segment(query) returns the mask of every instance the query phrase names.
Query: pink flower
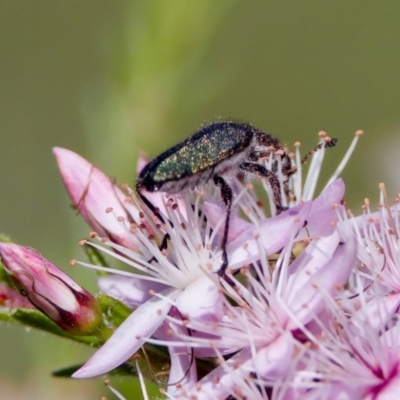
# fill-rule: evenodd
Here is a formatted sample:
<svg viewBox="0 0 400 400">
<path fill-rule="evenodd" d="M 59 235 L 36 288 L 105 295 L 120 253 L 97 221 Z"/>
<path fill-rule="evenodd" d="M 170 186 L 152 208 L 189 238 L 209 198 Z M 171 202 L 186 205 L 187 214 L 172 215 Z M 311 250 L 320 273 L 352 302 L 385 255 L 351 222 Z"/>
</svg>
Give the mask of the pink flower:
<svg viewBox="0 0 400 400">
<path fill-rule="evenodd" d="M 288 177 L 282 175 L 281 165 L 270 158 L 267 167 L 274 170 L 281 181 L 282 195 L 289 209 L 277 216 L 267 218 L 249 188 L 232 176 L 232 184 L 237 192 L 233 202 L 227 249 L 229 264 L 228 274 L 241 269 L 249 283 L 244 285 L 232 275 L 229 280 L 219 279 L 217 273 L 222 263 L 221 237 L 226 209 L 217 204 L 222 202 L 203 192 L 173 196 L 165 194 L 148 194 L 150 200 L 164 216 L 162 225 L 136 198 L 132 211 L 121 205 L 121 194 L 104 175 L 80 158 L 68 163 L 70 170 L 59 161 L 64 180 L 74 202 L 91 225 L 110 238 L 106 248 L 93 242 L 88 244 L 124 262 L 132 271 L 123 271 L 80 263 L 91 268 L 116 274 L 99 278 L 99 283 L 103 291 L 136 308 L 110 338 L 73 377 L 86 378 L 107 372 L 127 360 L 146 342 L 168 346 L 172 360 L 170 383 L 180 382 L 167 390 L 170 397 L 226 398 L 238 389 L 238 383 L 252 373 L 262 382 L 285 381 L 300 372 L 305 362 L 294 354 L 302 351 L 306 340 L 315 342 L 315 335 L 324 330 L 318 324 L 326 315 L 326 297 L 333 296 L 345 285 L 354 266 L 357 247 L 353 236 L 338 233 L 339 212 L 345 186 L 340 179 L 334 179 L 317 199 L 312 200 L 323 155 L 321 150 L 313 159 L 304 189 L 301 185 L 301 165 L 296 157 L 297 173 Z M 197 382 L 197 375 L 188 355 L 191 347 L 196 356 L 212 352 L 220 358 L 221 364 Z M 110 207 L 115 212 L 113 225 L 107 225 L 103 214 L 104 207 Z M 160 243 L 168 236 L 167 247 L 160 250 Z M 221 355 L 234 355 L 225 362 Z M 271 198 L 271 189 L 267 186 L 267 195 Z M 298 245 L 303 250 L 299 253 L 294 247 Z M 60 159 L 69 159 L 65 152 Z"/>
<path fill-rule="evenodd" d="M 340 390 L 347 394 L 346 399 L 361 399 L 365 400 L 382 399 L 396 399 L 400 389 L 400 326 L 397 316 L 392 320 L 384 324 L 381 323 L 387 320 L 385 307 L 382 303 L 380 316 L 381 324 L 376 324 L 377 314 L 375 309 L 371 315 L 369 306 L 365 301 L 365 293 L 359 293 L 360 302 L 356 304 L 342 294 L 340 302 L 329 302 L 329 310 L 331 314 L 331 322 L 323 327 L 323 333 L 316 341 L 316 346 L 310 355 L 317 363 L 314 367 L 322 384 L 309 391 L 310 398 L 325 398 L 322 393 L 333 393 L 328 399 L 334 399 L 333 394 Z M 380 302 L 381 297 L 378 291 L 375 298 L 371 301 Z M 307 385 L 305 379 L 302 385 Z M 346 313 L 341 307 L 345 307 Z"/>
<path fill-rule="evenodd" d="M 169 246 L 166 252 L 161 252 L 156 241 L 149 239 L 147 232 L 137 229 L 131 236 L 136 248 L 140 249 L 140 253 L 111 242 L 108 243 L 114 251 L 107 250 L 94 243 L 90 244 L 125 262 L 129 266 L 134 268 L 133 273 L 107 268 L 106 271 L 129 278 L 124 284 L 117 288 L 116 284 L 121 278 L 110 276 L 100 277 L 100 285 L 107 294 L 116 295 L 128 304 L 138 306 L 111 337 L 73 377 L 84 378 L 99 375 L 116 367 L 133 355 L 153 334 L 161 325 L 172 308 L 176 308 L 184 317 L 189 316 L 200 321 L 219 321 L 223 312 L 222 308 L 223 298 L 219 286 L 217 276 L 213 271 L 217 271 L 221 263 L 220 249 L 213 246 L 199 245 L 201 240 L 198 229 L 193 228 L 202 225 L 189 203 L 185 208 L 189 220 L 183 220 L 183 214 L 169 202 L 168 208 L 168 218 L 174 225 L 173 229 L 168 223 L 166 228 L 171 237 L 173 246 Z M 195 303 L 187 299 L 199 299 Z M 149 289 L 154 295 L 149 297 Z M 95 269 L 100 267 L 90 266 Z"/>
<path fill-rule="evenodd" d="M 215 397 L 222 399 L 235 392 L 238 380 L 242 379 L 252 373 L 264 381 L 285 380 L 293 371 L 294 354 L 300 351 L 303 341 L 314 339 L 306 326 L 325 309 L 325 297 L 335 294 L 346 281 L 355 263 L 356 243 L 351 237 L 347 244 L 339 244 L 338 236 L 336 231 L 332 236 L 313 241 L 290 265 L 290 246 L 283 251 L 271 276 L 264 265 L 257 273 L 257 279 L 253 278 L 250 272 L 246 274 L 249 282 L 249 289 L 237 283 L 237 290 L 230 292 L 233 302 L 243 306 L 239 307 L 226 303 L 226 314 L 229 320 L 215 326 L 202 325 L 189 321 L 187 326 L 197 332 L 202 331 L 214 335 L 213 339 L 205 339 L 194 336 L 187 337 L 186 341 L 194 347 L 210 345 L 218 356 L 218 348 L 229 345 L 233 351 L 243 349 L 228 361 L 234 360 L 234 371 L 224 362 L 198 382 L 195 390 L 187 395 L 196 395 L 198 399 L 205 399 L 213 393 Z"/>
<path fill-rule="evenodd" d="M 144 301 L 116 331 L 113 335 L 78 372 L 73 375 L 77 378 L 85 378 L 101 374 L 114 368 L 133 355 L 151 336 L 166 318 L 172 307 L 176 308 L 182 316 L 201 325 L 218 323 L 223 315 L 224 298 L 215 273 L 221 265 L 221 253 L 219 245 L 208 245 L 212 242 L 210 229 L 206 227 L 203 233 L 197 228 L 203 225 L 202 220 L 187 201 L 184 214 L 178 207 L 167 206 L 168 218 L 174 225 L 167 227 L 173 246 L 169 246 L 167 255 L 160 252 L 159 247 L 138 229 L 132 237 L 132 241 L 141 249 L 141 254 L 113 243 L 108 243 L 116 252 L 107 251 L 129 265 L 139 270 L 141 274 L 124 272 L 108 269 L 107 271 L 133 279 L 124 291 L 123 286 L 118 286 L 118 297 L 128 303 L 138 304 L 129 293 L 129 286 L 134 285 L 135 298 Z M 303 226 L 310 204 L 308 203 L 282 213 L 279 217 L 280 223 L 291 228 L 282 231 L 280 243 L 287 241 Z M 116 294 L 115 282 L 119 279 L 111 277 L 101 277 L 101 285 L 108 294 Z M 248 252 L 241 256 L 240 266 L 247 265 L 262 256 L 257 252 Z M 152 289 L 161 284 L 155 297 L 149 300 L 138 289 Z M 142 280 L 148 283 L 142 285 L 134 284 L 133 280 Z M 275 238 L 266 238 L 266 245 Z M 91 246 L 106 250 L 91 242 Z M 156 261 L 151 263 L 149 261 L 153 256 Z"/>
<path fill-rule="evenodd" d="M 92 295 L 78 285 L 64 273 L 34 250 L 11 243 L 0 243 L 0 256 L 6 271 L 33 305 L 45 314 L 64 330 L 75 335 L 88 335 L 94 333 L 101 322 L 101 313 L 96 300 Z"/>
</svg>

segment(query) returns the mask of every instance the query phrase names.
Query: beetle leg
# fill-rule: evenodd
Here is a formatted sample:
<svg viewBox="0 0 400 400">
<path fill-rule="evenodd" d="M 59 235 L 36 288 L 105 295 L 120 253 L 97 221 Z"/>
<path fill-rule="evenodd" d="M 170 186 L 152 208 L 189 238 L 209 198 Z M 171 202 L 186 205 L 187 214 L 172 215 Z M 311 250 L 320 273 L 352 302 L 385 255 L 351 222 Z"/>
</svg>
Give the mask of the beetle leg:
<svg viewBox="0 0 400 400">
<path fill-rule="evenodd" d="M 165 233 L 161 243 L 159 247 L 159 249 L 161 252 L 166 249 L 168 248 L 168 242 L 166 241 L 170 240 L 170 236 L 169 233 Z M 154 256 L 146 262 L 151 263 L 154 261 L 157 261 L 156 257 Z"/>
<path fill-rule="evenodd" d="M 161 215 L 158 208 L 153 205 L 142 193 L 141 191 L 142 189 L 141 183 L 139 181 L 136 185 L 136 192 L 139 197 L 157 218 L 163 223 L 165 223 L 164 219 Z"/>
<path fill-rule="evenodd" d="M 301 161 L 301 164 L 305 164 L 311 156 L 323 147 L 328 148 L 334 147 L 337 143 L 338 139 L 334 138 L 331 138 L 330 141 L 328 141 L 320 143 L 311 150 L 305 155 Z M 295 172 L 294 170 L 293 174 Z"/>
<path fill-rule="evenodd" d="M 282 205 L 281 188 L 279 180 L 277 176 L 272 172 L 261 165 L 256 163 L 251 163 L 245 162 L 239 165 L 239 169 L 243 171 L 257 176 L 262 179 L 267 179 L 271 187 L 273 193 L 274 201 L 275 206 L 277 210 L 277 215 L 288 208 Z"/>
<path fill-rule="evenodd" d="M 156 217 L 163 223 L 165 223 L 165 222 L 159 211 L 157 207 L 156 207 L 143 195 L 141 191 L 141 187 L 140 183 L 137 183 L 136 188 L 136 192 L 139 197 Z M 159 247 L 160 252 L 168 248 L 168 240 L 170 240 L 170 235 L 166 232 Z M 150 263 L 158 260 L 153 256 L 152 258 L 147 261 Z M 170 223 L 172 227 L 172 223 L 170 222 Z"/>
<path fill-rule="evenodd" d="M 226 248 L 229 229 L 230 215 L 233 195 L 231 187 L 227 184 L 223 178 L 219 176 L 214 176 L 213 181 L 220 189 L 222 199 L 226 207 L 227 211 L 224 230 L 221 247 L 222 249 L 222 258 L 223 262 L 218 272 L 218 276 L 225 276 L 225 272 L 228 265 L 228 258 Z"/>
</svg>

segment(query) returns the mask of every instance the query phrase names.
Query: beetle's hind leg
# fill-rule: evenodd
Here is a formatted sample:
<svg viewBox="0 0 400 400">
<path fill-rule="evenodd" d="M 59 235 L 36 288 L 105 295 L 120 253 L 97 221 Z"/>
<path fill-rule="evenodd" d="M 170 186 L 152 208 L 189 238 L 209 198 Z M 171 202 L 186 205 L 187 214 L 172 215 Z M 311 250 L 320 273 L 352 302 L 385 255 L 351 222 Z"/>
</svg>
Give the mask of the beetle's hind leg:
<svg viewBox="0 0 400 400">
<path fill-rule="evenodd" d="M 221 247 L 222 249 L 222 258 L 223 262 L 218 272 L 218 276 L 225 276 L 225 272 L 228 266 L 228 258 L 226 248 L 229 229 L 230 218 L 232 202 L 233 194 L 231 187 L 227 184 L 223 178 L 219 176 L 214 176 L 214 182 L 220 189 L 222 199 L 226 207 L 226 214 L 225 225 L 223 234 Z"/>
</svg>

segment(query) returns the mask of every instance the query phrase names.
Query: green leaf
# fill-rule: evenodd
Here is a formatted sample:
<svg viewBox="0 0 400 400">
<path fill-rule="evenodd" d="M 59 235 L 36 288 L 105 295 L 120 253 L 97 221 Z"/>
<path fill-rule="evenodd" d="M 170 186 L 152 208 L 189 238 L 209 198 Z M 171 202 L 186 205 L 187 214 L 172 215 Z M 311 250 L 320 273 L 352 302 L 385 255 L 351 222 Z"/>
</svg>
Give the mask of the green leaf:
<svg viewBox="0 0 400 400">
<path fill-rule="evenodd" d="M 6 271 L 0 261 L 0 282 L 1 282 L 5 283 L 8 287 L 13 288 L 15 288 L 15 286 L 12 281 L 10 276 Z"/>
<path fill-rule="evenodd" d="M 1 257 L 0 259 L 0 282 L 1 282 L 5 283 L 8 287 L 15 288 L 15 285 L 13 284 L 10 276 L 6 271 L 1 261 Z M 0 242 L 6 242 L 6 240 L 3 240 L 5 236 L 1 235 L 0 236 Z"/>
<path fill-rule="evenodd" d="M 120 301 L 113 298 L 104 294 L 100 294 L 96 297 L 101 309 L 103 314 L 103 317 L 109 326 L 110 323 L 113 327 L 118 327 L 133 311 L 133 310 Z"/>
<path fill-rule="evenodd" d="M 84 244 L 83 249 L 88 259 L 92 264 L 105 267 L 107 266 L 107 264 L 103 255 L 98 249 L 93 247 L 89 245 L 85 245 Z M 98 275 L 105 275 L 108 273 L 99 270 Z"/>
<path fill-rule="evenodd" d="M 101 293 L 97 298 L 99 304 L 103 315 L 103 323 L 95 335 L 85 336 L 78 336 L 67 333 L 40 311 L 36 309 L 24 308 L 16 308 L 12 309 L 3 307 L 0 307 L 0 321 L 16 321 L 26 326 L 32 327 L 58 336 L 67 338 L 74 341 L 97 347 L 101 346 L 112 334 L 115 329 L 131 314 L 132 310 L 121 302 Z"/>
<path fill-rule="evenodd" d="M 114 376 L 125 376 L 125 377 L 129 376 L 134 377 L 132 376 L 137 376 L 136 368 L 132 366 L 127 363 L 125 363 L 120 366 L 109 372 L 107 375 Z M 83 363 L 78 365 L 73 365 L 56 369 L 52 371 L 52 376 L 57 377 L 70 378 L 72 374 L 82 367 Z"/>
<path fill-rule="evenodd" d="M 104 342 L 96 336 L 76 336 L 69 334 L 61 329 L 57 325 L 41 312 L 39 310 L 22 308 L 10 310 L 5 308 L 0 310 L 0 320 L 5 321 L 16 321 L 26 326 L 29 326 L 62 337 L 78 342 L 86 344 L 91 346 L 98 347 Z"/>
</svg>

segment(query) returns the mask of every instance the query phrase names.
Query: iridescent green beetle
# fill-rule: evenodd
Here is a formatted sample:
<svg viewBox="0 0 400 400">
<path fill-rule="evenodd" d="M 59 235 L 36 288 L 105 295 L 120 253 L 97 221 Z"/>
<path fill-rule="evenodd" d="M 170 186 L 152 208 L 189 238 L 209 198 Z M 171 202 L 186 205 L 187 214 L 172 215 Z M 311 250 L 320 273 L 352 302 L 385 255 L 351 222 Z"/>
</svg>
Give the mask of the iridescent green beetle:
<svg viewBox="0 0 400 400">
<path fill-rule="evenodd" d="M 280 184 L 276 174 L 263 166 L 260 160 L 279 150 L 277 157 L 281 157 L 281 168 L 283 176 L 289 176 L 292 170 L 291 161 L 279 140 L 249 124 L 234 122 L 215 122 L 201 128 L 193 135 L 160 155 L 146 165 L 140 173 L 136 186 L 137 194 L 143 201 L 161 221 L 164 221 L 158 211 L 148 199 L 143 195 L 142 190 L 146 190 L 150 192 L 165 192 L 171 194 L 175 194 L 199 188 L 211 180 L 220 188 L 222 199 L 227 209 L 224 231 L 221 245 L 223 262 L 218 272 L 221 276 L 225 274 L 228 263 L 226 248 L 232 200 L 233 195 L 231 187 L 224 181 L 224 176 L 231 172 L 249 174 L 268 181 L 272 189 L 275 205 L 278 213 L 285 209 L 282 205 Z"/>
</svg>

